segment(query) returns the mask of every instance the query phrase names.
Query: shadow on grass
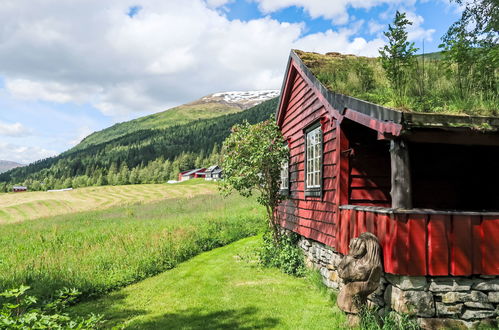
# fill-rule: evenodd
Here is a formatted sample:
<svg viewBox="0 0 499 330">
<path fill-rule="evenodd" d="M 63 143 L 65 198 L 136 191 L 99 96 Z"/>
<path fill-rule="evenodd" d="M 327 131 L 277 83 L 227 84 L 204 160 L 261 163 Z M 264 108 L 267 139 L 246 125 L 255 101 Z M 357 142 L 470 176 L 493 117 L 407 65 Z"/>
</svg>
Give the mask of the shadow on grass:
<svg viewBox="0 0 499 330">
<path fill-rule="evenodd" d="M 140 321 L 134 322 L 127 328 L 136 329 L 193 329 L 213 330 L 220 329 L 264 329 L 273 328 L 279 324 L 279 318 L 268 317 L 258 318 L 259 310 L 254 307 L 249 307 L 237 310 L 224 310 L 209 312 L 204 311 L 198 308 L 188 309 L 183 310 L 176 313 L 167 313 L 149 320 L 142 322 Z"/>
</svg>

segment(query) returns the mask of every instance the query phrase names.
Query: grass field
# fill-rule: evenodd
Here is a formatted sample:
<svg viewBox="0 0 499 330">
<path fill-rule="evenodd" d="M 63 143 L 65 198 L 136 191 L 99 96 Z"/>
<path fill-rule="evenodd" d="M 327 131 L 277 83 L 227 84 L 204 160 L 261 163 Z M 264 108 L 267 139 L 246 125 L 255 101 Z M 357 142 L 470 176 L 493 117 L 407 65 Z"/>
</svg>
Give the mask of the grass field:
<svg viewBox="0 0 499 330">
<path fill-rule="evenodd" d="M 103 209 L 119 205 L 125 205 L 137 203 L 146 203 L 170 198 L 187 197 L 202 194 L 217 193 L 217 185 L 201 180 L 192 180 L 176 184 L 152 184 L 117 186 L 107 186 L 80 188 L 71 191 L 57 192 L 33 192 L 0 194 L 0 224 L 20 221 L 85 211 Z"/>
<path fill-rule="evenodd" d="M 200 255 L 180 265 L 176 268 L 122 289 L 98 300 L 76 305 L 73 312 L 79 314 L 86 314 L 90 312 L 104 314 L 104 318 L 108 320 L 104 327 L 108 328 L 115 326 L 131 329 L 260 329 L 268 328 L 283 329 L 337 329 L 344 328 L 345 317 L 334 304 L 327 292 L 308 279 L 292 277 L 284 274 L 276 269 L 260 268 L 250 256 L 262 238 L 254 237 L 235 242 L 229 245 Z"/>
<path fill-rule="evenodd" d="M 263 210 L 252 200 L 234 195 L 224 199 L 218 194 L 200 194 L 204 191 L 212 192 L 216 185 L 193 184 L 157 187 L 165 190 L 165 195 L 174 194 L 173 187 L 184 187 L 183 196 L 147 204 L 120 206 L 102 210 L 64 215 L 48 218 L 0 225 L 0 288 L 13 288 L 23 284 L 33 287 L 33 294 L 45 296 L 62 287 L 75 287 L 88 296 L 97 295 L 154 275 L 171 268 L 199 253 L 257 233 L 263 216 Z M 148 191 L 150 186 L 130 186 L 127 193 L 133 201 L 134 188 L 141 189 L 138 194 Z M 118 199 L 120 195 L 116 194 L 113 198 Z M 105 198 L 105 192 L 100 198 Z"/>
</svg>

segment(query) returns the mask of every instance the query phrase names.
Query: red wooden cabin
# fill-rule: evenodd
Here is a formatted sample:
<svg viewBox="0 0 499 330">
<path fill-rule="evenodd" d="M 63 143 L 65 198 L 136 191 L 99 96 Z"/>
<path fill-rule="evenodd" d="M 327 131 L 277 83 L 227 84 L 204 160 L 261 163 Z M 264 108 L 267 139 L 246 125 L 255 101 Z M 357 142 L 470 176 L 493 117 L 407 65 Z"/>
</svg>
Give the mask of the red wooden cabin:
<svg viewBox="0 0 499 330">
<path fill-rule="evenodd" d="M 299 56 L 300 52 L 291 51 L 276 118 L 290 149 L 289 169 L 285 168 L 283 175 L 283 192 L 290 195 L 278 208 L 282 226 L 308 238 L 321 242 L 344 254 L 348 252 L 348 246 L 351 239 L 366 231 L 376 234 L 382 246 L 385 272 L 403 275 L 499 275 L 499 118 L 428 114 L 397 111 L 328 90 L 312 73 Z M 488 128 L 477 130 L 476 126 Z"/>
</svg>

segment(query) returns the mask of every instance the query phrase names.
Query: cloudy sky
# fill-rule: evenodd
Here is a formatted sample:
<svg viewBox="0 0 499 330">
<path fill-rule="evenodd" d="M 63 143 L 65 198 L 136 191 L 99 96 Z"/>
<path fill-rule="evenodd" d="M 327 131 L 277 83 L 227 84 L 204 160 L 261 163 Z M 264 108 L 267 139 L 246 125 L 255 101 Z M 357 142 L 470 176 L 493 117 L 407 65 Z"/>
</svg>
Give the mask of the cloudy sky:
<svg viewBox="0 0 499 330">
<path fill-rule="evenodd" d="M 3 0 L 0 9 L 0 149 L 0 159 L 27 163 L 59 153 L 78 143 L 84 136 L 118 122 L 160 111 L 218 91 L 273 89 L 280 88 L 289 51 L 293 48 L 319 52 L 334 51 L 375 57 L 384 42 L 382 32 L 392 19 L 396 10 L 405 11 L 413 23 L 408 36 L 420 48 L 424 39 L 426 52 L 436 51 L 442 35 L 450 24 L 459 17 L 459 9 L 445 0 L 138 0 Z"/>
</svg>

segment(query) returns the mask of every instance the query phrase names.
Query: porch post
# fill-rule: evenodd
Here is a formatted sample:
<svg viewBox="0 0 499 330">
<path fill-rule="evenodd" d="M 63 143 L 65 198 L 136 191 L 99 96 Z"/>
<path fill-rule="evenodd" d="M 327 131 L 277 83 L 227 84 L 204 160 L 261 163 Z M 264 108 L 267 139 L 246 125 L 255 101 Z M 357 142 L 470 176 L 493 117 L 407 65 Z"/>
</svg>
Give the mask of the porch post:
<svg viewBox="0 0 499 330">
<path fill-rule="evenodd" d="M 401 139 L 393 139 L 390 144 L 391 166 L 391 188 L 392 208 L 401 208 L 408 209 L 412 208 L 412 191 L 410 167 L 409 155 L 407 142 Z"/>
</svg>

